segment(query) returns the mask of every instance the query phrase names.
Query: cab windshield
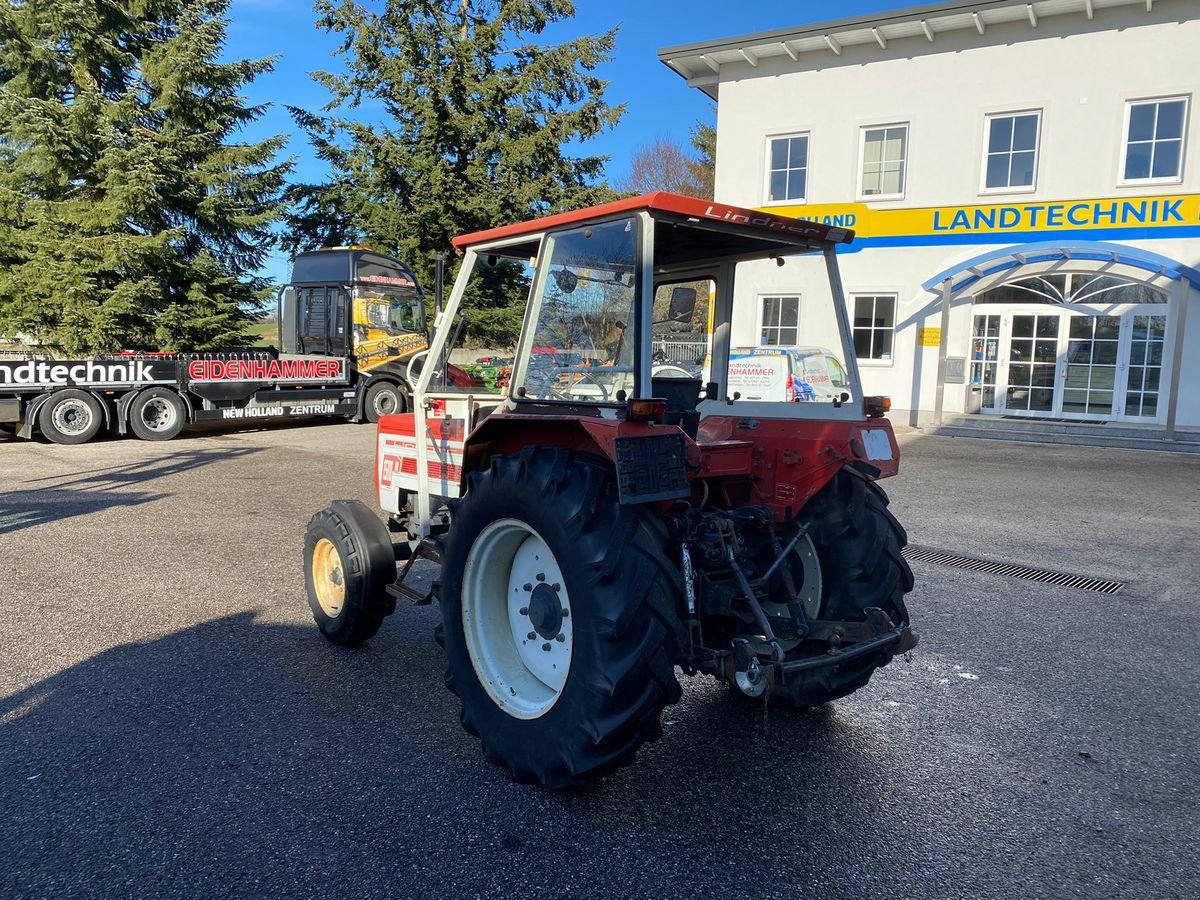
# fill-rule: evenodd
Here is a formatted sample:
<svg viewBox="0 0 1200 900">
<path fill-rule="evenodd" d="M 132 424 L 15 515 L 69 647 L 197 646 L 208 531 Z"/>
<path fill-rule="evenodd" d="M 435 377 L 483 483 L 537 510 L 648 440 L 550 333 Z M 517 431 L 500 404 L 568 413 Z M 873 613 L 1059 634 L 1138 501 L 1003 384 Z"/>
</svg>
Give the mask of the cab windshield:
<svg viewBox="0 0 1200 900">
<path fill-rule="evenodd" d="M 396 335 L 421 331 L 420 299 L 410 291 L 382 288 L 373 285 L 369 287 L 362 286 L 358 287 L 358 297 L 365 302 L 366 325 L 373 329 L 378 329 L 390 335 Z"/>
</svg>

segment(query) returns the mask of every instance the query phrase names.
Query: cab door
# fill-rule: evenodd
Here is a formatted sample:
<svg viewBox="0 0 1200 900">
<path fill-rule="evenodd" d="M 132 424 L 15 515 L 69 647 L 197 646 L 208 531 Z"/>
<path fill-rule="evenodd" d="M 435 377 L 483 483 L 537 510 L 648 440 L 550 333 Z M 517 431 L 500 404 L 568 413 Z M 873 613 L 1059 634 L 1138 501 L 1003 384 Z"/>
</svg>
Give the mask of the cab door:
<svg viewBox="0 0 1200 900">
<path fill-rule="evenodd" d="M 309 355 L 346 356 L 350 345 L 349 324 L 349 294 L 342 286 L 305 286 L 296 290 L 297 349 L 299 353 Z"/>
<path fill-rule="evenodd" d="M 343 287 L 327 288 L 328 300 L 328 325 L 326 351 L 327 355 L 343 357 L 349 355 L 351 344 L 351 337 L 349 324 L 350 314 L 350 298 L 348 293 Z"/>
</svg>

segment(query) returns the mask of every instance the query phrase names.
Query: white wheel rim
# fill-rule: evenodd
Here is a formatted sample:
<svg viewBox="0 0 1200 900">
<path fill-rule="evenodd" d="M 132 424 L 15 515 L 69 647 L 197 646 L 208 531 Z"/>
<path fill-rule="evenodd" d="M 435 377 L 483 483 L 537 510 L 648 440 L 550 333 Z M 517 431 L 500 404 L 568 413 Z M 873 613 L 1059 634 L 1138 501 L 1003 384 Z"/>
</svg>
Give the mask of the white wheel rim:
<svg viewBox="0 0 1200 900">
<path fill-rule="evenodd" d="M 93 415 L 91 408 L 83 401 L 72 398 L 56 403 L 52 413 L 52 420 L 56 429 L 63 434 L 74 436 L 84 433 L 91 426 Z"/>
<path fill-rule="evenodd" d="M 157 433 L 166 431 L 175 425 L 177 411 L 173 404 L 160 397 L 155 397 L 146 402 L 141 411 L 141 420 L 147 429 Z"/>
<path fill-rule="evenodd" d="M 561 568 L 539 533 L 518 519 L 507 518 L 493 522 L 481 532 L 469 552 L 464 571 L 461 610 L 465 643 L 479 682 L 502 710 L 517 719 L 536 719 L 555 706 L 565 687 L 573 654 L 573 616 Z"/>
</svg>

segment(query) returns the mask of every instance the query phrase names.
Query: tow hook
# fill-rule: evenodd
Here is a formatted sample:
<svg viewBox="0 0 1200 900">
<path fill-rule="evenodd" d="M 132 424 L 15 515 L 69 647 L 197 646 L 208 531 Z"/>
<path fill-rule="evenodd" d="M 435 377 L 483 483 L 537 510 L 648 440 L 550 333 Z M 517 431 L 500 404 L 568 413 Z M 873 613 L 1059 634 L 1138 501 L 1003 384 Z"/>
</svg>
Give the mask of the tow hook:
<svg viewBox="0 0 1200 900">
<path fill-rule="evenodd" d="M 740 691 L 750 697 L 761 697 L 769 686 L 769 678 L 747 640 L 743 639 L 736 639 L 732 642 L 733 650 L 733 681 Z"/>
</svg>

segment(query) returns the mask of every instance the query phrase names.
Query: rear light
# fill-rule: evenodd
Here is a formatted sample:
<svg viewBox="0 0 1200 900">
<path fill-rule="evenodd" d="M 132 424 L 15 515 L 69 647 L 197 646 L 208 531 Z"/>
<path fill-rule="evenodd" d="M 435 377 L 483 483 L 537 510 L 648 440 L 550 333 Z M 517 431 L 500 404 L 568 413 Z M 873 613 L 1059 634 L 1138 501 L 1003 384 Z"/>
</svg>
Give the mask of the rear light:
<svg viewBox="0 0 1200 900">
<path fill-rule="evenodd" d="M 666 416 L 666 399 L 636 399 L 632 398 L 627 401 L 625 421 L 652 422 L 662 422 Z"/>
<path fill-rule="evenodd" d="M 890 397 L 882 396 L 869 396 L 864 398 L 864 407 L 866 416 L 870 418 L 876 418 L 884 416 L 891 408 L 891 402 Z"/>
</svg>

